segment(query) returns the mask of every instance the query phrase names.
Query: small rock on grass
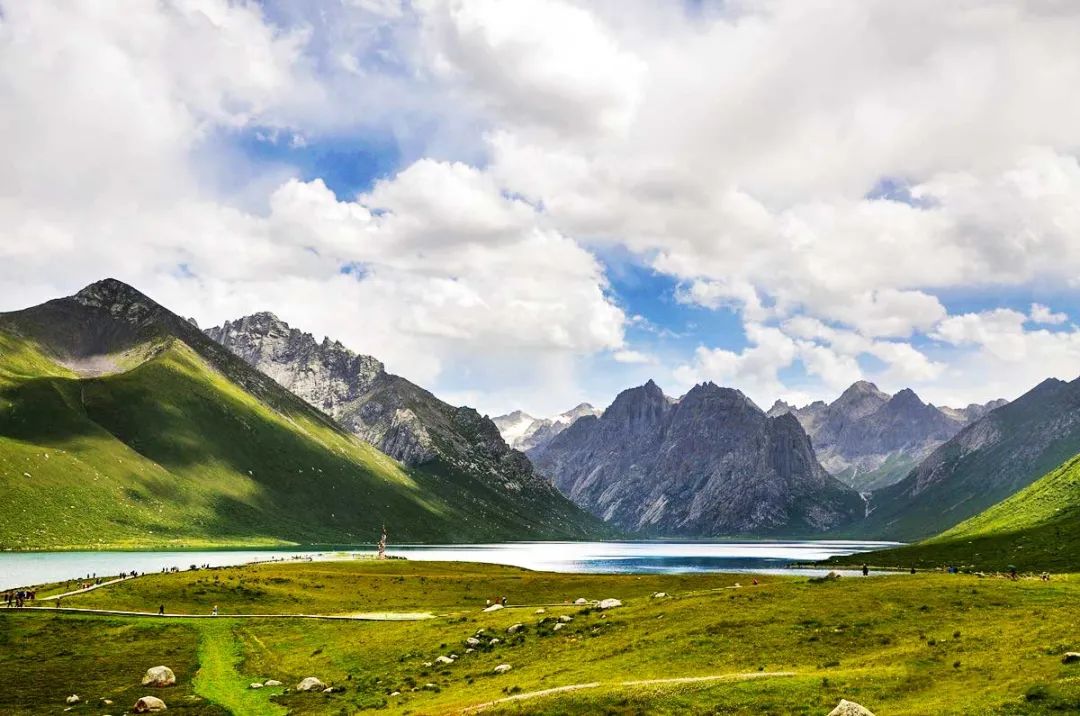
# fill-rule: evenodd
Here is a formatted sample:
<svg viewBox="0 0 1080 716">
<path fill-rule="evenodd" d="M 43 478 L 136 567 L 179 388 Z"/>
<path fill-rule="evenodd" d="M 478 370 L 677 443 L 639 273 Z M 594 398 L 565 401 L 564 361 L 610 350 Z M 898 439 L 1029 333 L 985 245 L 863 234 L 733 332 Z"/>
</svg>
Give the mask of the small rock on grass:
<svg viewBox="0 0 1080 716">
<path fill-rule="evenodd" d="M 434 661 L 439 664 L 444 664 L 444 665 L 453 663 L 453 659 L 446 656 L 438 656 Z"/>
<path fill-rule="evenodd" d="M 495 674 L 503 674 L 509 672 L 513 667 L 508 664 L 501 664 L 497 666 L 493 670 Z"/>
<path fill-rule="evenodd" d="M 875 716 L 872 712 L 857 703 L 842 699 L 837 706 L 827 716 Z"/>
<path fill-rule="evenodd" d="M 1062 658 L 1062 664 L 1068 664 L 1080 662 L 1080 652 L 1066 652 Z"/>
<path fill-rule="evenodd" d="M 600 609 L 608 609 L 620 607 L 624 604 L 618 599 L 612 598 L 601 600 L 598 605 Z"/>
<path fill-rule="evenodd" d="M 304 692 L 317 690 L 321 691 L 325 689 L 327 686 L 316 677 L 307 677 L 298 684 L 296 688 L 299 691 L 304 691 Z"/>
<path fill-rule="evenodd" d="M 563 623 L 568 623 L 572 621 L 573 619 L 571 616 L 567 615 L 560 615 L 559 617 L 559 621 Z"/>
<path fill-rule="evenodd" d="M 172 686 L 176 684 L 176 678 L 174 673 L 168 666 L 156 666 L 148 669 L 143 677 L 141 682 L 143 686 L 164 687 Z"/>
<path fill-rule="evenodd" d="M 274 679 L 269 679 L 264 682 L 262 686 L 269 687 L 274 687 L 283 685 L 282 682 Z"/>
<path fill-rule="evenodd" d="M 65 702 L 70 705 L 79 703 L 81 699 L 77 694 L 73 694 L 66 697 Z"/>
<path fill-rule="evenodd" d="M 514 624 L 507 628 L 506 632 L 509 634 L 514 634 L 522 629 L 523 625 L 519 623 Z"/>
<path fill-rule="evenodd" d="M 574 604 L 577 605 L 584 605 L 588 603 L 588 602 L 589 601 L 584 598 L 579 598 L 575 600 Z"/>
<path fill-rule="evenodd" d="M 249 689 L 260 689 L 264 687 L 264 683 L 254 682 L 249 684 Z"/>
<path fill-rule="evenodd" d="M 158 698 L 153 696 L 143 696 L 133 706 L 132 711 L 137 714 L 158 712 L 168 710 L 165 702 Z"/>
</svg>

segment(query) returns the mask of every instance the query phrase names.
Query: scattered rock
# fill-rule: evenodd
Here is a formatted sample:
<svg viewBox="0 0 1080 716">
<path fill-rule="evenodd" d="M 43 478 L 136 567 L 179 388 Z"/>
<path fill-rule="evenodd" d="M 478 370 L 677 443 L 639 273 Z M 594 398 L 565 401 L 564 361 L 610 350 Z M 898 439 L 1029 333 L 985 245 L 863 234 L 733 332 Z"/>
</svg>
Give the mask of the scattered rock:
<svg viewBox="0 0 1080 716">
<path fill-rule="evenodd" d="M 468 646 L 475 647 L 480 645 L 481 641 L 477 638 L 473 637 L 470 637 L 465 640 L 465 642 Z"/>
<path fill-rule="evenodd" d="M 670 595 L 664 592 L 657 592 L 652 595 L 653 598 L 657 599 L 661 599 L 666 598 Z"/>
<path fill-rule="evenodd" d="M 169 667 L 163 666 L 156 666 L 148 669 L 141 682 L 143 686 L 163 687 L 174 686 L 176 683 L 176 678 L 174 673 Z"/>
<path fill-rule="evenodd" d="M 857 703 L 841 699 L 837 707 L 828 714 L 828 716 L 874 716 L 874 714 L 864 707 Z"/>
<path fill-rule="evenodd" d="M 452 664 L 454 660 L 446 656 L 440 656 L 435 659 L 435 663 L 442 664 Z"/>
<path fill-rule="evenodd" d="M 475 652 L 475 649 L 470 647 L 471 648 L 467 648 L 465 651 L 466 654 L 473 653 Z"/>
<path fill-rule="evenodd" d="M 494 646 L 500 643 L 500 640 L 497 638 L 492 638 L 489 643 L 489 645 Z"/>
<path fill-rule="evenodd" d="M 430 690 L 434 690 L 438 688 L 436 684 L 432 683 L 427 683 L 422 687 L 425 689 Z"/>
<path fill-rule="evenodd" d="M 249 689 L 260 689 L 264 687 L 264 684 L 258 682 L 254 682 L 250 684 L 249 685 Z"/>
<path fill-rule="evenodd" d="M 315 677 L 307 677 L 298 684 L 296 690 L 306 692 L 316 690 L 322 691 L 327 687 L 322 681 Z"/>
<path fill-rule="evenodd" d="M 1066 652 L 1062 658 L 1062 663 L 1065 664 L 1080 662 L 1080 652 Z"/>
<path fill-rule="evenodd" d="M 322 693 L 327 694 L 334 693 L 334 689 L 332 687 L 328 687 L 324 689 L 323 688 Z"/>
<path fill-rule="evenodd" d="M 560 615 L 559 618 L 559 622 L 564 623 L 568 623 L 572 621 L 573 619 L 571 616 L 567 615 Z"/>
<path fill-rule="evenodd" d="M 265 681 L 263 685 L 266 687 L 272 687 L 281 686 L 283 682 L 273 679 Z"/>
<path fill-rule="evenodd" d="M 77 694 L 72 694 L 65 699 L 66 703 L 70 705 L 79 703 L 81 699 Z"/>
<path fill-rule="evenodd" d="M 132 708 L 133 712 L 138 714 L 158 712 L 168 710 L 165 702 L 158 698 L 153 696 L 144 696 L 139 699 Z"/>
<path fill-rule="evenodd" d="M 109 699 L 102 699 L 102 704 L 107 706 L 112 705 L 114 704 L 113 700 Z"/>
<path fill-rule="evenodd" d="M 518 632 L 522 629 L 523 625 L 519 623 L 510 626 L 506 630 L 508 634 L 514 634 Z"/>
<path fill-rule="evenodd" d="M 601 600 L 598 605 L 600 609 L 609 609 L 623 606 L 623 604 L 620 600 L 612 598 Z"/>
<path fill-rule="evenodd" d="M 561 622 L 559 622 L 554 625 L 553 630 L 557 631 L 561 629 L 565 626 L 565 624 Z"/>
<path fill-rule="evenodd" d="M 577 605 L 584 605 L 588 603 L 588 602 L 589 601 L 584 598 L 579 598 L 575 600 L 574 604 Z"/>
<path fill-rule="evenodd" d="M 503 609 L 504 607 L 500 604 L 494 604 L 484 609 L 483 608 L 483 612 L 495 612 Z"/>
<path fill-rule="evenodd" d="M 423 662 L 423 666 L 426 667 L 432 667 L 434 663 L 430 662 L 426 661 L 427 662 Z"/>
<path fill-rule="evenodd" d="M 534 613 L 537 614 L 545 614 L 546 610 L 543 608 L 537 608 Z"/>
<path fill-rule="evenodd" d="M 394 691 L 389 694 L 390 697 L 394 697 L 402 695 L 400 691 Z"/>
<path fill-rule="evenodd" d="M 513 667 L 508 664 L 500 664 L 494 668 L 493 672 L 496 674 L 503 674 L 509 672 Z"/>
</svg>

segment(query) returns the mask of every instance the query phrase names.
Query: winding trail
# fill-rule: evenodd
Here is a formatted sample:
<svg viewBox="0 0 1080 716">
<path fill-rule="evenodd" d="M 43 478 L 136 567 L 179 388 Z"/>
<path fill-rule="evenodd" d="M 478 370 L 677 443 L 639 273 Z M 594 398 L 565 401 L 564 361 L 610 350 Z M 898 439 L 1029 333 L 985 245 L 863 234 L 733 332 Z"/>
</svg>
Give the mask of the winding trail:
<svg viewBox="0 0 1080 716">
<path fill-rule="evenodd" d="M 619 688 L 661 685 L 672 685 L 717 682 L 735 682 L 778 677 L 794 677 L 796 672 L 760 672 L 734 673 L 695 677 L 680 677 L 603 683 L 593 682 L 556 687 L 543 690 L 518 694 L 466 707 L 458 712 L 463 715 L 478 713 L 502 705 L 520 701 L 537 699 L 568 692 L 600 688 Z"/>
</svg>

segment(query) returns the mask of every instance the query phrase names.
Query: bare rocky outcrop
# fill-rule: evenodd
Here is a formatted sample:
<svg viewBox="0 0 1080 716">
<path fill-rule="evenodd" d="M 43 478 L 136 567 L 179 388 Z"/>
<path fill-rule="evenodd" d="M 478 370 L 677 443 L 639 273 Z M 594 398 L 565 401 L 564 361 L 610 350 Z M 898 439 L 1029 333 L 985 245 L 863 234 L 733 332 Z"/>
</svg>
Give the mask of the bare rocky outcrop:
<svg viewBox="0 0 1080 716">
<path fill-rule="evenodd" d="M 817 463 L 809 440 L 798 421 L 791 415 L 770 418 L 739 391 L 706 383 L 696 386 L 678 401 L 670 400 L 653 381 L 622 392 L 600 417 L 583 416 L 543 449 L 529 451 L 539 470 L 551 476 L 562 491 L 581 506 L 623 528 L 661 535 L 708 536 L 739 534 L 819 533 L 851 521 L 862 513 L 863 503 L 859 495 L 834 479 Z"/>
</svg>

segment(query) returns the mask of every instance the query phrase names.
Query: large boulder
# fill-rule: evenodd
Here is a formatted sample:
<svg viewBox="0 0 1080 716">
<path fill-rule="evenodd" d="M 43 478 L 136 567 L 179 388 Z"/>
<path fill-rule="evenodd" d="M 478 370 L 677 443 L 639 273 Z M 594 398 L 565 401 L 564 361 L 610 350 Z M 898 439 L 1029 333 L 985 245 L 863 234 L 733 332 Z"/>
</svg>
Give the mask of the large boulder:
<svg viewBox="0 0 1080 716">
<path fill-rule="evenodd" d="M 598 605 L 600 609 L 608 609 L 620 607 L 624 604 L 620 600 L 613 598 L 608 598 L 600 601 Z"/>
<path fill-rule="evenodd" d="M 872 712 L 857 703 L 841 699 L 838 705 L 827 716 L 875 716 Z"/>
<path fill-rule="evenodd" d="M 174 673 L 169 667 L 163 666 L 156 666 L 148 669 L 141 682 L 142 686 L 165 687 L 176 685 L 176 678 Z"/>
<path fill-rule="evenodd" d="M 296 687 L 297 691 L 307 692 L 310 691 L 324 691 L 328 686 L 315 677 L 307 677 L 300 682 Z"/>
<path fill-rule="evenodd" d="M 153 696 L 144 696 L 139 699 L 132 708 L 133 712 L 138 714 L 160 712 L 168 709 L 165 702 L 158 698 Z"/>
</svg>

